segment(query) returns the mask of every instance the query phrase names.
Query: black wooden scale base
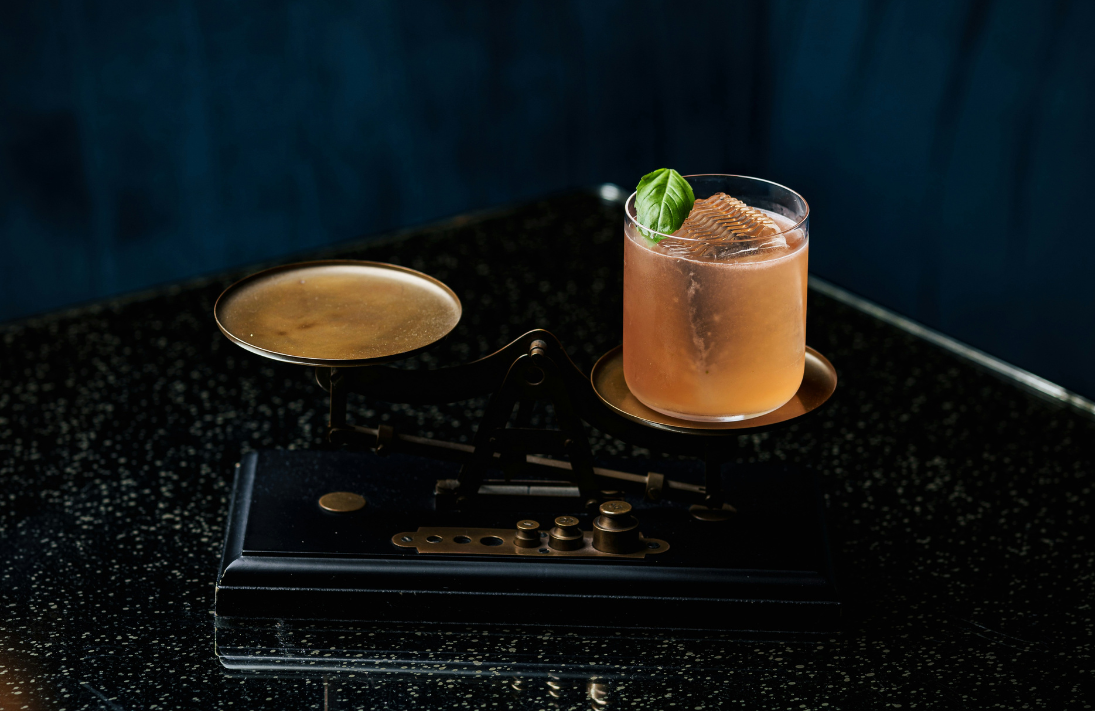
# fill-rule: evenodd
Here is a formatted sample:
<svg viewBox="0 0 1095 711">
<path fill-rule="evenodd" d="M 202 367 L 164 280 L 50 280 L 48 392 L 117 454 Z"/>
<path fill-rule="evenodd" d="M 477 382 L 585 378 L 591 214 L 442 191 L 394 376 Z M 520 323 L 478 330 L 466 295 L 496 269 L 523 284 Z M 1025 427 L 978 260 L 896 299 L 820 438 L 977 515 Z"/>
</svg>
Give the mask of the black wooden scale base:
<svg viewBox="0 0 1095 711">
<path fill-rule="evenodd" d="M 836 628 L 841 610 L 828 553 L 823 507 L 815 474 L 784 465 L 739 466 L 723 474 L 727 498 L 739 511 L 727 522 L 709 522 L 692 519 L 685 504 L 628 497 L 644 537 L 668 541 L 670 549 L 641 559 L 596 559 L 424 554 L 392 544 L 392 535 L 426 526 L 462 526 L 515 529 L 516 522 L 529 517 L 549 528 L 554 516 L 573 515 L 589 531 L 593 514 L 580 499 L 516 497 L 473 509 L 455 510 L 438 505 L 433 491 L 437 480 L 457 477 L 457 464 L 400 454 L 386 455 L 344 451 L 265 451 L 248 454 L 237 468 L 224 554 L 216 588 L 216 615 L 223 617 L 310 619 L 719 630 L 830 631 Z M 702 479 L 702 463 L 637 462 L 611 462 L 619 469 L 644 472 L 652 468 L 679 479 Z M 366 497 L 366 507 L 352 513 L 332 513 L 320 507 L 317 499 L 331 491 L 353 491 Z"/>
</svg>

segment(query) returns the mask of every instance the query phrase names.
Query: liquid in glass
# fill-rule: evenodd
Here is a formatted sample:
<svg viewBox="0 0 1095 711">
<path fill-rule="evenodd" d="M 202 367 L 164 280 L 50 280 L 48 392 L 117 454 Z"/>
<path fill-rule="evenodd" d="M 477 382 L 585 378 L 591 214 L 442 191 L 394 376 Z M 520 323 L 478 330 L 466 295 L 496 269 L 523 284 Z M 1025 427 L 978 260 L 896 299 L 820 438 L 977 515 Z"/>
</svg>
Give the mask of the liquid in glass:
<svg viewBox="0 0 1095 711">
<path fill-rule="evenodd" d="M 723 242 L 666 238 L 656 244 L 640 232 L 630 211 L 625 229 L 623 366 L 626 381 L 633 394 L 648 407 L 671 416 L 694 421 L 733 421 L 759 416 L 779 408 L 796 394 L 804 374 L 808 244 L 808 228 L 803 219 L 762 210 L 775 226 L 776 239 L 741 240 L 733 249 Z M 688 234 L 688 221 L 675 235 Z M 691 233 L 703 236 L 702 229 Z"/>
</svg>

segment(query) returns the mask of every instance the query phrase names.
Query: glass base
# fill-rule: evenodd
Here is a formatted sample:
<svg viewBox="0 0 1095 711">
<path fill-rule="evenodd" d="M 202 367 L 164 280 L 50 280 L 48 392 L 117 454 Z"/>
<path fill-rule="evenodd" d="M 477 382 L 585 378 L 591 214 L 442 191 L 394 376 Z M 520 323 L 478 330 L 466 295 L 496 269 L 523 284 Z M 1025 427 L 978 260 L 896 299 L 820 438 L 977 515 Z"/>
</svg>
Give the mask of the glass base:
<svg viewBox="0 0 1095 711">
<path fill-rule="evenodd" d="M 632 392 L 639 401 L 647 407 L 660 413 L 675 418 L 695 422 L 718 423 L 734 422 L 751 419 L 762 416 L 779 409 L 786 403 L 782 403 L 776 407 L 765 411 L 747 414 L 720 416 L 701 416 L 677 412 L 654 406 L 646 402 L 636 394 Z"/>
</svg>

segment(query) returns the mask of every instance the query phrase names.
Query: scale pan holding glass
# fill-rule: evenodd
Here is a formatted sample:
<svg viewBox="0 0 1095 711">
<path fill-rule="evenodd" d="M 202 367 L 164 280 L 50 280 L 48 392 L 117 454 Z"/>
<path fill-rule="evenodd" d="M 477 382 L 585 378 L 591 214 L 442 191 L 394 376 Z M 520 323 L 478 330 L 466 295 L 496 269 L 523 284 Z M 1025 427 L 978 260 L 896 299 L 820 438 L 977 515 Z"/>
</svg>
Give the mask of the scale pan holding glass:
<svg viewBox="0 0 1095 711">
<path fill-rule="evenodd" d="M 592 385 L 599 398 L 613 410 L 629 420 L 654 428 L 680 433 L 715 432 L 735 430 L 757 431 L 803 416 L 824 405 L 836 390 L 838 374 L 832 364 L 815 349 L 806 346 L 804 373 L 799 389 L 787 403 L 773 411 L 754 418 L 725 422 L 696 422 L 673 417 L 649 408 L 637 399 L 629 388 L 624 377 L 622 345 L 606 353 L 595 365 L 591 375 Z"/>
</svg>

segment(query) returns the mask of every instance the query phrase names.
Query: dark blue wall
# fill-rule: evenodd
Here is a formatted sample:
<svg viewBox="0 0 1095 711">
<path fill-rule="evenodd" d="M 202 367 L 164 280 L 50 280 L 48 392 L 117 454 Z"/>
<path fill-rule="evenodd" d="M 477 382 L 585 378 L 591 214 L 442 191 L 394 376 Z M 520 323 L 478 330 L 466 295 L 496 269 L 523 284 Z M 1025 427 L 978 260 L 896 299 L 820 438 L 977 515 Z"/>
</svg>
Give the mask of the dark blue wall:
<svg viewBox="0 0 1095 711">
<path fill-rule="evenodd" d="M 815 273 L 1086 395 L 1095 397 L 1095 290 L 1084 282 L 1095 266 L 1095 242 L 1086 223 L 1094 192 L 1095 2 L 699 2 L 325 2 L 205 3 L 172 2 L 9 2 L 0 11 L 0 320 L 568 188 L 610 181 L 629 188 L 648 170 L 668 164 L 683 172 L 742 172 L 782 181 L 803 193 L 814 207 L 812 266 Z"/>
</svg>

